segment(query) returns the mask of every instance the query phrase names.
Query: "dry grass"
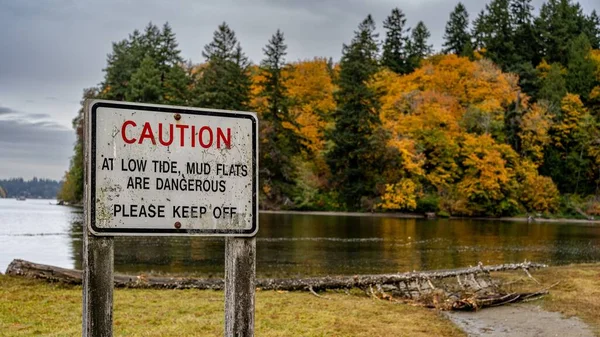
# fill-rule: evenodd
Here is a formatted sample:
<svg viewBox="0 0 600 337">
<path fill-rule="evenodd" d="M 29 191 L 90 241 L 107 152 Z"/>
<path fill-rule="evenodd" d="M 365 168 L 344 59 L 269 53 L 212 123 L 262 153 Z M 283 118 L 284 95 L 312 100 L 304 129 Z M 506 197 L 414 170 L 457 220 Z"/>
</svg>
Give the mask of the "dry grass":
<svg viewBox="0 0 600 337">
<path fill-rule="evenodd" d="M 559 312 L 569 317 L 576 316 L 580 318 L 591 326 L 596 335 L 600 336 L 600 264 L 580 264 L 548 268 L 531 273 L 542 285 L 538 285 L 525 275 L 520 275 L 517 277 L 514 273 L 508 274 L 501 274 L 502 278 L 515 282 L 512 287 L 514 291 L 531 291 L 550 286 L 557 282 L 561 282 L 550 289 L 550 294 L 537 301 L 544 309 L 551 311 Z"/>
<path fill-rule="evenodd" d="M 462 332 L 452 325 L 446 318 L 432 310 L 384 301 L 374 300 L 360 294 L 326 293 L 331 300 L 318 298 L 308 293 L 288 292 L 258 291 L 256 302 L 256 336 L 465 336 Z M 114 316 L 114 336 L 223 336 L 223 293 L 214 291 L 117 289 L 115 293 Z M 0 336 L 81 336 L 81 288 L 64 286 L 0 275 Z"/>
</svg>

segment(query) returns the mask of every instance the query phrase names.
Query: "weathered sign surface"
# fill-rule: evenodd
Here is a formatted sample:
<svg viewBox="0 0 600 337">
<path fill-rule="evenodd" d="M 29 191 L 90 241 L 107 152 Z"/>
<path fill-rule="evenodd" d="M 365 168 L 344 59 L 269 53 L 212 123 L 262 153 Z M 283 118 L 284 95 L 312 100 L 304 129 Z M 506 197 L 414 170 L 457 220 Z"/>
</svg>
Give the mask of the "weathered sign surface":
<svg viewBox="0 0 600 337">
<path fill-rule="evenodd" d="M 93 100 L 87 104 L 89 167 L 87 181 L 87 195 L 90 207 L 89 230 L 96 235 L 193 235 L 254 236 L 258 230 L 257 173 L 257 134 L 258 122 L 254 113 L 214 110 Z"/>
</svg>

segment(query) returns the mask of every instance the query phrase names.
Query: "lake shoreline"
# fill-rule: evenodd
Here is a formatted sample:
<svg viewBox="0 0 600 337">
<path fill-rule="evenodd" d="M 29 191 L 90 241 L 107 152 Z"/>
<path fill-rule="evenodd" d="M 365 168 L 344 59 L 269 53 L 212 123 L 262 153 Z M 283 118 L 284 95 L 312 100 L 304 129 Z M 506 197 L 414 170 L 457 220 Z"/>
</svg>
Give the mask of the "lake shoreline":
<svg viewBox="0 0 600 337">
<path fill-rule="evenodd" d="M 287 210 L 259 210 L 259 213 L 265 214 L 300 215 L 333 216 L 366 217 L 394 218 L 407 219 L 424 219 L 428 218 L 424 214 L 414 213 L 390 212 L 354 212 L 332 211 L 309 211 Z M 475 220 L 519 222 L 555 223 L 566 223 L 589 224 L 600 224 L 600 219 L 585 219 L 563 218 L 545 218 L 535 217 L 529 218 L 525 216 L 501 217 L 479 217 L 459 216 L 441 217 L 437 216 L 432 219 L 441 220 L 439 219 L 457 220 Z M 57 203 L 56 205 L 83 209 L 83 204 L 63 204 Z"/>
<path fill-rule="evenodd" d="M 259 213 L 267 214 L 298 215 L 336 216 L 363 217 L 403 218 L 408 219 L 426 219 L 425 215 L 416 213 L 388 213 L 366 212 L 348 212 L 326 211 L 305 211 L 283 210 L 260 210 Z M 567 223 L 590 224 L 600 224 L 600 219 L 589 220 L 585 219 L 557 218 L 530 218 L 522 216 L 510 217 L 459 217 L 452 216 L 450 217 L 436 217 L 435 220 L 442 220 L 446 219 L 451 220 L 487 220 L 500 221 L 523 222 L 552 223 Z"/>
</svg>

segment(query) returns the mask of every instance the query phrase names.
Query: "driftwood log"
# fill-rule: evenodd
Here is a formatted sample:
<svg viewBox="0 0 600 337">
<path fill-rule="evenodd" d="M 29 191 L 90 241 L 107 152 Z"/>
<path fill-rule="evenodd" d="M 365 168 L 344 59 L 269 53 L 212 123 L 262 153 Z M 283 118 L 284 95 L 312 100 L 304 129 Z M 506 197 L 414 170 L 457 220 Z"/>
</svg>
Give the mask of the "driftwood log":
<svg viewBox="0 0 600 337">
<path fill-rule="evenodd" d="M 456 279 L 461 288 L 476 290 L 493 286 L 489 278 L 489 272 L 522 270 L 527 271 L 547 267 L 547 265 L 529 262 L 486 266 L 479 264 L 478 266 L 458 269 L 402 273 L 374 275 L 332 276 L 304 278 L 257 279 L 256 287 L 265 290 L 282 290 L 293 291 L 304 290 L 319 291 L 331 289 L 344 289 L 357 288 L 366 289 L 374 287 L 387 291 L 393 290 L 405 293 L 406 297 L 412 298 L 412 294 L 419 295 L 437 287 L 433 284 L 440 280 L 449 279 Z M 223 279 L 209 279 L 178 277 L 149 276 L 143 275 L 135 276 L 119 274 L 114 274 L 114 287 L 139 288 L 194 289 L 203 289 L 222 290 L 224 286 Z M 70 284 L 82 284 L 82 271 L 34 263 L 24 260 L 14 259 L 7 268 L 6 274 Z"/>
<path fill-rule="evenodd" d="M 361 289 L 370 297 L 395 301 L 409 301 L 428 307 L 444 310 L 471 310 L 528 300 L 548 293 L 548 289 L 532 293 L 508 293 L 502 290 L 500 284 L 492 279 L 490 273 L 501 271 L 523 271 L 531 279 L 537 282 L 530 273 L 530 270 L 544 268 L 548 265 L 529 262 L 484 266 L 480 262 L 479 266 L 458 269 L 374 275 L 334 276 L 287 279 L 257 279 L 256 287 L 263 290 L 308 291 L 314 295 L 323 298 L 317 291 L 332 290 L 347 290 L 353 288 Z M 153 276 L 144 275 L 134 276 L 119 274 L 114 274 L 114 286 L 121 288 L 193 289 L 223 290 L 224 283 L 223 279 L 211 279 Z M 82 271 L 34 263 L 16 259 L 7 267 L 6 274 L 76 285 L 82 283 Z"/>
</svg>

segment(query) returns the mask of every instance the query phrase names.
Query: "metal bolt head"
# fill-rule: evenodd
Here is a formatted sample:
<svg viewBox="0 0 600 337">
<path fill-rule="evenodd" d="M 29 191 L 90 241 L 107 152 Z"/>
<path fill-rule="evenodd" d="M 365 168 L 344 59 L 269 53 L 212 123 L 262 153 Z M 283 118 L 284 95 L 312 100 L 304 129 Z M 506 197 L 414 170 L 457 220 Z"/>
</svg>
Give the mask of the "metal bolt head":
<svg viewBox="0 0 600 337">
<path fill-rule="evenodd" d="M 174 119 L 178 121 L 181 119 L 181 115 L 178 113 L 177 112 L 174 116 Z"/>
<path fill-rule="evenodd" d="M 177 222 L 175 222 L 174 226 L 176 229 L 180 229 L 181 228 L 181 224 L 178 220 Z"/>
</svg>

